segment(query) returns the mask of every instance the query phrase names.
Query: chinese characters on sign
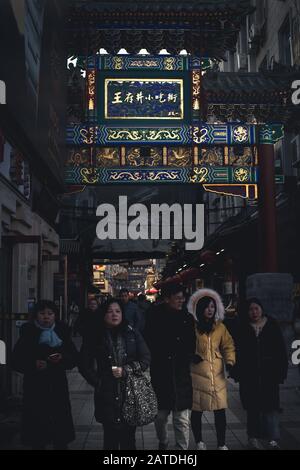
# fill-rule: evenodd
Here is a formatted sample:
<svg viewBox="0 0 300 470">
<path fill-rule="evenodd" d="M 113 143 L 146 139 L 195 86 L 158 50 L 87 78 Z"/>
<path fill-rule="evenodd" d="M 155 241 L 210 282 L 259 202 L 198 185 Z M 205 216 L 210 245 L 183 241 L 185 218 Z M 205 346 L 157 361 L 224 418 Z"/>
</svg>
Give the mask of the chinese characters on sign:
<svg viewBox="0 0 300 470">
<path fill-rule="evenodd" d="M 93 70 L 88 72 L 88 107 L 90 111 L 93 111 L 95 108 L 95 90 L 96 76 L 96 72 Z"/>
<path fill-rule="evenodd" d="M 175 119 L 180 120 L 184 119 L 184 112 L 183 79 L 170 79 L 166 81 L 159 79 L 140 79 L 136 80 L 132 79 L 105 79 L 105 119 Z"/>
</svg>

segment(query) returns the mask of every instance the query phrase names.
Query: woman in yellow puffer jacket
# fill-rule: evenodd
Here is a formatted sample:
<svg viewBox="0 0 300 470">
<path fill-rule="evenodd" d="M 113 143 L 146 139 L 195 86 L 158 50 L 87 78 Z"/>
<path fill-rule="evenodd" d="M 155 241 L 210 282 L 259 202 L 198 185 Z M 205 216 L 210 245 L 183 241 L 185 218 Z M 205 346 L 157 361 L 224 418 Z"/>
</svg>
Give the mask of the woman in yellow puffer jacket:
<svg viewBox="0 0 300 470">
<path fill-rule="evenodd" d="M 215 415 L 215 421 L 219 450 L 229 450 L 225 444 L 226 428 L 226 408 L 228 408 L 227 399 L 227 388 L 224 370 L 224 363 L 229 374 L 235 363 L 235 349 L 234 342 L 228 331 L 222 321 L 224 318 L 224 307 L 221 299 L 217 292 L 209 289 L 199 289 L 190 299 L 188 307 L 189 311 L 195 318 L 196 336 L 196 350 L 191 371 L 192 372 L 193 392 L 193 402 L 191 423 L 193 432 L 198 450 L 206 450 L 206 446 L 202 437 L 202 418 L 203 412 L 213 411 Z"/>
</svg>

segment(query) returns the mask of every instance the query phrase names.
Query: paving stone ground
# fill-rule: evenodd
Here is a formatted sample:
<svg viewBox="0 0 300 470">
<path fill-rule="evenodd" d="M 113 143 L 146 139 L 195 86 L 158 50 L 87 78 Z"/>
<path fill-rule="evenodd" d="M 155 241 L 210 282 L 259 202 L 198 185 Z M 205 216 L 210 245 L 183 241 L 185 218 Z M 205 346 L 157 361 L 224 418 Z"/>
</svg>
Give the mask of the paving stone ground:
<svg viewBox="0 0 300 470">
<path fill-rule="evenodd" d="M 97 423 L 94 418 L 93 390 L 75 369 L 68 374 L 71 400 L 76 433 L 76 439 L 70 446 L 70 450 L 101 450 L 103 443 L 103 437 L 102 426 Z M 300 385 L 300 380 L 298 369 L 291 366 L 289 370 L 288 380 L 281 388 L 281 399 L 283 411 L 281 415 L 281 423 L 282 435 L 281 448 L 289 450 L 300 450 L 300 393 L 297 389 Z M 229 395 L 229 408 L 227 412 L 228 427 L 227 438 L 227 444 L 230 449 L 235 450 L 247 449 L 247 440 L 245 414 L 240 404 L 238 385 L 230 381 L 228 385 Z M 137 449 L 157 450 L 157 440 L 153 424 L 137 430 Z M 204 438 L 209 450 L 216 449 L 216 438 L 213 421 L 213 413 L 204 413 Z M 12 433 L 12 438 L 7 442 L 1 443 L 1 431 L 0 434 L 0 449 L 24 449 L 20 443 L 19 433 Z M 16 425 L 19 418 L 19 413 L 13 413 L 13 415 L 0 418 L 0 430 L 7 426 L 8 433 Z M 170 436 L 170 443 L 174 445 L 174 436 L 170 422 L 169 426 Z M 195 444 L 191 434 L 190 449 L 195 449 Z"/>
<path fill-rule="evenodd" d="M 102 427 L 95 420 L 93 416 L 93 391 L 77 373 L 73 372 L 69 376 L 73 410 L 74 419 L 77 433 L 77 439 L 71 446 L 72 449 L 101 449 L 103 441 Z M 295 449 L 300 450 L 300 394 L 297 390 L 300 380 L 297 368 L 290 368 L 288 380 L 281 390 L 281 396 L 283 411 L 281 416 L 282 438 L 281 446 L 285 449 Z M 230 381 L 228 388 L 229 390 L 229 408 L 227 412 L 228 429 L 227 436 L 227 444 L 230 449 L 235 450 L 247 449 L 247 439 L 245 413 L 242 408 L 240 403 L 238 386 Z M 138 449 L 145 449 L 152 450 L 157 449 L 157 442 L 154 425 L 150 425 L 142 429 L 139 428 L 137 432 L 137 443 Z M 203 427 L 205 442 L 210 450 L 216 449 L 216 437 L 214 427 L 214 420 L 213 413 L 205 413 L 204 418 L 205 419 Z M 171 444 L 174 440 L 170 419 L 169 429 Z M 195 449 L 195 444 L 191 434 L 190 445 L 190 449 Z"/>
</svg>

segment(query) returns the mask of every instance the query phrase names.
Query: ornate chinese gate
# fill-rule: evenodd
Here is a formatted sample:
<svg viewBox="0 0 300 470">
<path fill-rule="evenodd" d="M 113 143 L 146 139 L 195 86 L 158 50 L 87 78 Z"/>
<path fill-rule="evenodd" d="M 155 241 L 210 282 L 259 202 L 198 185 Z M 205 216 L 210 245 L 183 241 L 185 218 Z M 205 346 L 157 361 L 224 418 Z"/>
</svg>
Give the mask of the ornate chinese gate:
<svg viewBox="0 0 300 470">
<path fill-rule="evenodd" d="M 226 193 L 255 199 L 257 195 L 258 173 L 258 144 L 273 144 L 283 137 L 283 126 L 279 124 L 258 126 L 239 122 L 227 124 L 210 124 L 202 121 L 202 108 L 206 97 L 201 91 L 202 77 L 213 64 L 212 60 L 179 56 L 97 56 L 85 60 L 79 57 L 79 62 L 86 70 L 86 96 L 85 123 L 69 125 L 67 133 L 67 143 L 69 147 L 69 157 L 66 169 L 66 183 L 70 185 L 95 185 L 128 183 L 201 184 L 206 190 Z M 284 179 L 277 175 L 277 182 L 281 183 Z"/>
</svg>

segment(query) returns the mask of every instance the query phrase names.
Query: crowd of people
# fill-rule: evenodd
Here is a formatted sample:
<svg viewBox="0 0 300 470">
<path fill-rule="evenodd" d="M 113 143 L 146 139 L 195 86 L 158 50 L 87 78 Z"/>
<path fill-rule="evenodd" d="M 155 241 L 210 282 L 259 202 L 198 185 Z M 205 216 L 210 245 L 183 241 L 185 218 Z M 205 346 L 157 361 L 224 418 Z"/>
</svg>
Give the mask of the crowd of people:
<svg viewBox="0 0 300 470">
<path fill-rule="evenodd" d="M 224 321 L 225 310 L 220 294 L 210 289 L 199 289 L 187 301 L 184 288 L 174 284 L 165 290 L 159 303 L 153 305 L 142 295 L 136 304 L 130 300 L 128 290 L 122 289 L 118 299 L 110 299 L 100 306 L 94 298 L 89 301 L 88 309 L 81 314 L 74 310 L 73 333 L 82 335 L 82 346 L 79 353 L 72 341 L 69 327 L 58 320 L 55 304 L 43 300 L 36 305 L 32 321 L 24 325 L 12 356 L 12 368 L 24 375 L 22 438 L 23 444 L 34 449 L 43 449 L 50 444 L 56 449 L 66 449 L 75 438 L 66 371 L 76 367 L 89 384 L 94 387 L 95 419 L 104 426 L 104 450 L 135 450 L 135 422 L 124 418 L 124 402 L 130 377 L 135 377 L 138 388 L 140 379 L 150 373 L 151 383 L 157 402 L 157 411 L 153 417 L 160 451 L 172 446 L 168 434 L 168 420 L 171 415 L 175 438 L 175 450 L 185 450 L 189 448 L 190 427 L 198 450 L 206 450 L 205 436 L 202 430 L 203 412 L 214 412 L 218 450 L 227 450 L 226 441 L 227 377 L 239 382 L 241 402 L 247 414 L 248 449 L 262 449 L 261 440 L 266 440 L 270 449 L 279 449 L 280 386 L 287 378 L 288 362 L 286 348 L 279 325 L 265 311 L 259 299 L 250 299 L 245 309 L 230 327 Z"/>
</svg>

